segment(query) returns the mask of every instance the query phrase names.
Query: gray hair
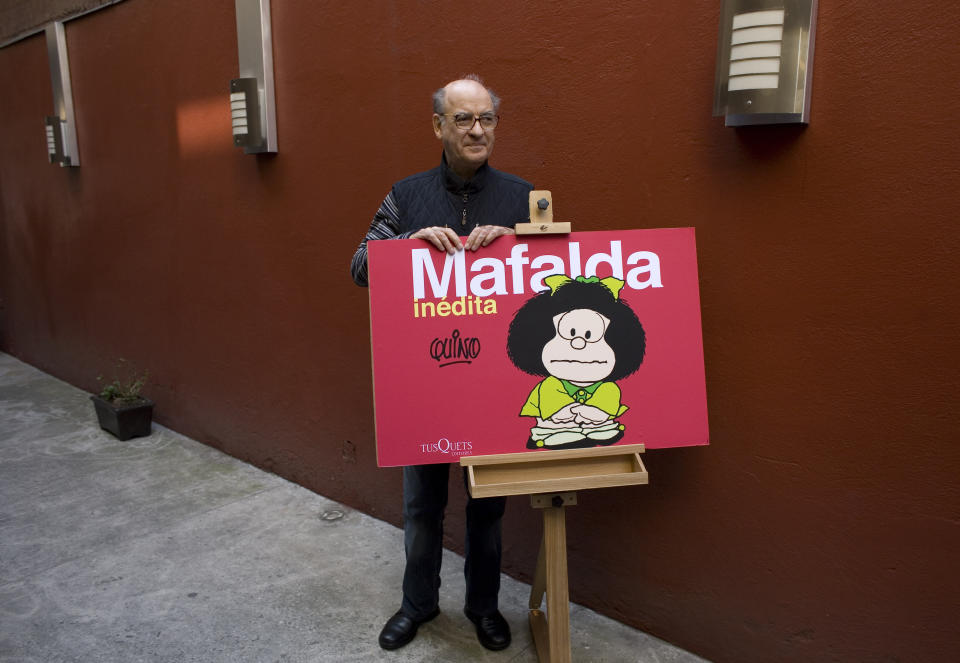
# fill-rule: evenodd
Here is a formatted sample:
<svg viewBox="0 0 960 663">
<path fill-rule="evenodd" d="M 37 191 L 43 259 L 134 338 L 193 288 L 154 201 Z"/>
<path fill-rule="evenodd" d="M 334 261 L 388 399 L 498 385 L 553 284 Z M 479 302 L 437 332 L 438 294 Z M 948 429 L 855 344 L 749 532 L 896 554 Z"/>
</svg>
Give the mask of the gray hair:
<svg viewBox="0 0 960 663">
<path fill-rule="evenodd" d="M 500 97 L 495 94 L 493 90 L 485 86 L 481 78 L 476 74 L 467 74 L 457 80 L 469 80 L 474 81 L 482 85 L 490 97 L 493 107 L 494 113 L 498 113 L 501 101 Z M 432 97 L 433 101 L 433 112 L 442 117 L 445 109 L 445 95 L 446 97 L 445 86 L 435 91 Z"/>
</svg>

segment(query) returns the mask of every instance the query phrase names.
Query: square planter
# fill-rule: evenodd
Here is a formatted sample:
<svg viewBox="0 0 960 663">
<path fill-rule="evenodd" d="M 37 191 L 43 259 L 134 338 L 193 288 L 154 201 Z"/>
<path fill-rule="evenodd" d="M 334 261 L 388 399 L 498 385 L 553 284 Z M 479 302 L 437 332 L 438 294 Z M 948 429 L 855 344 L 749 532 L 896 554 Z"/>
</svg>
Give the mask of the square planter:
<svg viewBox="0 0 960 663">
<path fill-rule="evenodd" d="M 94 404 L 100 426 L 121 440 L 127 440 L 134 437 L 148 436 L 151 432 L 152 414 L 154 403 L 148 399 L 142 399 L 138 402 L 129 405 L 117 406 L 93 394 L 91 398 Z"/>
</svg>

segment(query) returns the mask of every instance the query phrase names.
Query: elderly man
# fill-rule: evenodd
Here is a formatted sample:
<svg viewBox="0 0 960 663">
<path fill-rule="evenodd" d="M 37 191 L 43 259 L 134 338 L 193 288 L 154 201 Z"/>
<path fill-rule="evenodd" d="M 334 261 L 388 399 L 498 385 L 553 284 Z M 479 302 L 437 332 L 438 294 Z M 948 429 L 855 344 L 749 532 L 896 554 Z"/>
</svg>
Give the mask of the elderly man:
<svg viewBox="0 0 960 663">
<path fill-rule="evenodd" d="M 357 285 L 367 286 L 367 241 L 401 238 L 423 239 L 441 251 L 479 250 L 504 234 L 512 234 L 514 223 L 528 219 L 528 193 L 534 187 L 522 179 L 490 168 L 487 162 L 492 152 L 500 99 L 474 75 L 450 83 L 434 94 L 433 130 L 444 146 L 440 166 L 397 182 L 379 208 L 367 234 L 354 255 L 350 270 Z M 414 638 L 419 626 L 438 615 L 442 540 L 442 525 L 447 499 L 449 464 L 403 467 L 403 507 L 406 560 L 401 609 L 389 619 L 379 635 L 379 644 L 385 649 L 401 648 Z M 501 520 L 505 506 L 505 497 L 474 499 L 468 496 L 466 511 L 465 614 L 475 626 L 480 643 L 491 651 L 507 648 L 511 639 L 509 626 L 498 610 L 501 548 Z M 465 408 L 469 401 L 444 405 Z"/>
</svg>

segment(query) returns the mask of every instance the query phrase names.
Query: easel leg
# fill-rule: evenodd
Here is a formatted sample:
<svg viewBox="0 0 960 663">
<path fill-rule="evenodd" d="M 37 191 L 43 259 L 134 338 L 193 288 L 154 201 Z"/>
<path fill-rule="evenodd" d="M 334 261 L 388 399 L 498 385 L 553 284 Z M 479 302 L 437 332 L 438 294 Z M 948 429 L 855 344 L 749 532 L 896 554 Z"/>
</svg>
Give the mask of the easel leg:
<svg viewBox="0 0 960 663">
<path fill-rule="evenodd" d="M 546 575 L 545 546 L 544 541 L 542 536 L 533 582 L 531 588 L 531 592 L 529 606 L 530 610 L 539 610 L 542 603 L 546 588 Z"/>
<path fill-rule="evenodd" d="M 548 625 L 546 615 L 540 608 L 543 600 L 546 588 L 546 576 L 545 543 L 542 537 L 529 603 L 529 621 L 532 635 L 540 663 L 549 663 L 550 659 L 549 653 L 550 647 Z"/>
<path fill-rule="evenodd" d="M 531 589 L 530 612 L 530 623 L 540 663 L 570 663 L 569 597 L 567 571 L 565 522 L 564 506 L 552 506 L 543 509 L 544 519 L 544 533 L 533 584 Z M 547 615 L 538 609 L 546 591 Z"/>
<path fill-rule="evenodd" d="M 567 569 L 565 521 L 565 506 L 544 509 L 544 543 L 546 562 L 546 596 L 551 663 L 570 663 L 569 599 Z"/>
</svg>

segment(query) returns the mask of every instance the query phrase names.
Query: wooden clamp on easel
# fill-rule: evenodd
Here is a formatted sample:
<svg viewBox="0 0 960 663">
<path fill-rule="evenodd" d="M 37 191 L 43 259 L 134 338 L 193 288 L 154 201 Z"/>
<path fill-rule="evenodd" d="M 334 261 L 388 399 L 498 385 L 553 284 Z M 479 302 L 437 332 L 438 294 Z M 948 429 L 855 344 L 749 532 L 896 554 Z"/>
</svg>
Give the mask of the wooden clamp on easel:
<svg viewBox="0 0 960 663">
<path fill-rule="evenodd" d="M 576 504 L 576 490 L 648 483 L 648 474 L 640 458 L 644 444 L 580 449 L 462 457 L 459 464 L 468 468 L 470 494 L 475 498 L 495 496 L 530 494 L 532 507 L 543 509 L 544 531 L 531 591 L 529 621 L 540 663 L 569 663 L 571 659 L 565 517 L 565 507 Z M 546 597 L 546 614 L 540 610 L 545 593 Z"/>
<path fill-rule="evenodd" d="M 567 234 L 571 232 L 571 222 L 554 222 L 553 217 L 552 194 L 547 190 L 534 190 L 529 193 L 529 223 L 515 223 L 515 234 L 520 235 Z"/>
</svg>

